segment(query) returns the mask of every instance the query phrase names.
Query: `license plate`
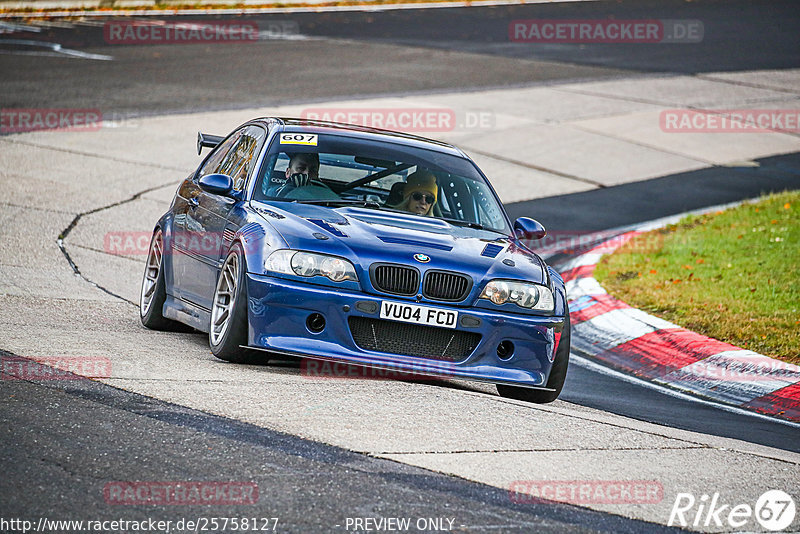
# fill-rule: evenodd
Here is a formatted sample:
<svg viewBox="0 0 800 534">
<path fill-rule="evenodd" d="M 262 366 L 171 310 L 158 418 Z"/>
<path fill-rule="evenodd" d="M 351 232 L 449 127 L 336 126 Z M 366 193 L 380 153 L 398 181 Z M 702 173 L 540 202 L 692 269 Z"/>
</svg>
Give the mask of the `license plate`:
<svg viewBox="0 0 800 534">
<path fill-rule="evenodd" d="M 394 302 L 382 301 L 381 305 L 380 318 L 417 324 L 450 328 L 455 328 L 457 323 L 458 312 L 444 309 Z"/>
</svg>

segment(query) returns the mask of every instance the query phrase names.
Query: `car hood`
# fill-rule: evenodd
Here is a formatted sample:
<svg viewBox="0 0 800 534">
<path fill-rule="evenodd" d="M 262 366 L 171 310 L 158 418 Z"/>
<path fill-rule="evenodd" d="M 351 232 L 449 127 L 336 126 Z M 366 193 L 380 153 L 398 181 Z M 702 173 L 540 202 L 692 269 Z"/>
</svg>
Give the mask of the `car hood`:
<svg viewBox="0 0 800 534">
<path fill-rule="evenodd" d="M 501 278 L 524 280 L 546 284 L 546 271 L 543 260 L 508 236 L 485 230 L 454 226 L 444 221 L 408 214 L 353 207 L 331 208 L 307 204 L 280 202 L 253 202 L 254 209 L 281 234 L 288 248 L 318 252 L 346 257 L 365 273 L 373 263 L 383 262 L 413 265 L 423 271 L 429 269 L 442 269 L 470 275 L 476 284 L 486 279 Z"/>
</svg>

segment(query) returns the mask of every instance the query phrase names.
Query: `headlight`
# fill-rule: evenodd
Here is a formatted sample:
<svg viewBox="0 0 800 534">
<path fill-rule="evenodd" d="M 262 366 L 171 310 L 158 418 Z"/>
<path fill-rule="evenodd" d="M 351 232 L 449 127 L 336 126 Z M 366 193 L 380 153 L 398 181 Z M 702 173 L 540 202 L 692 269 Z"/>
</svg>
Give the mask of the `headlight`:
<svg viewBox="0 0 800 534">
<path fill-rule="evenodd" d="M 552 293 L 548 287 L 538 284 L 519 282 L 504 280 L 492 280 L 486 285 L 479 298 L 487 299 L 498 305 L 509 303 L 514 303 L 523 308 L 550 312 L 554 312 L 554 298 Z"/>
<path fill-rule="evenodd" d="M 352 281 L 357 281 L 357 276 L 353 264 L 346 259 L 334 256 L 284 249 L 272 252 L 265 262 L 265 268 L 269 271 L 305 277 L 323 276 L 335 282 Z"/>
</svg>

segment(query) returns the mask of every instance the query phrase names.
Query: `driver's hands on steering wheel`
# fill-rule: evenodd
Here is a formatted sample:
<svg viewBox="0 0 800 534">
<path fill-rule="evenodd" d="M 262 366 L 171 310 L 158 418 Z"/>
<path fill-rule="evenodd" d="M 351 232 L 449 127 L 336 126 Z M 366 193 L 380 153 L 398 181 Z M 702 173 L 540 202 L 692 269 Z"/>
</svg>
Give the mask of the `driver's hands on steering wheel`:
<svg viewBox="0 0 800 534">
<path fill-rule="evenodd" d="M 309 174 L 303 173 L 293 173 L 288 179 L 286 184 L 290 183 L 296 188 L 303 187 L 309 185 L 310 181 Z"/>
</svg>

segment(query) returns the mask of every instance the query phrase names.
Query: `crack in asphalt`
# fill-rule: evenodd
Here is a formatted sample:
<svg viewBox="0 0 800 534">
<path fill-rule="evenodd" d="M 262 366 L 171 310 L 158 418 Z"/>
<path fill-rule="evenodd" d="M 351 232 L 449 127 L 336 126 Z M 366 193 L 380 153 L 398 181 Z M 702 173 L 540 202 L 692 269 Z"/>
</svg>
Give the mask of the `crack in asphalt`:
<svg viewBox="0 0 800 534">
<path fill-rule="evenodd" d="M 94 475 L 89 472 L 78 472 L 69 468 L 62 463 L 49 458 L 45 458 L 32 456 L 28 456 L 28 459 L 42 464 L 54 467 L 73 477 L 84 477 L 93 479 L 99 482 L 105 482 L 107 478 L 100 476 Z"/>
<path fill-rule="evenodd" d="M 65 240 L 70 233 L 84 216 L 93 214 L 137 200 L 144 194 L 175 185 L 171 180 L 170 182 L 155 186 L 139 191 L 126 199 L 86 211 L 77 214 L 65 229 L 61 231 L 57 238 L 56 243 L 73 272 L 94 287 L 109 295 L 138 308 L 138 303 L 132 301 L 91 280 L 83 274 L 68 252 L 66 247 Z M 87 152 L 44 145 L 36 143 L 0 137 L 0 141 L 50 150 L 122 163 L 159 169 L 181 171 L 186 170 L 178 167 L 131 160 Z M 4 202 L 2 204 L 12 205 Z M 90 247 L 81 247 L 91 249 Z"/>
<path fill-rule="evenodd" d="M 136 193 L 129 198 L 104 206 L 93 209 L 77 214 L 66 228 L 61 231 L 56 241 L 57 245 L 75 274 L 79 276 L 85 281 L 93 286 L 109 295 L 138 308 L 138 303 L 132 301 L 91 280 L 83 274 L 68 252 L 66 246 L 65 241 L 69 234 L 77 225 L 84 216 L 90 215 L 128 203 L 139 199 L 142 195 L 167 187 L 174 186 L 174 182 L 171 182 L 145 189 Z"/>
<path fill-rule="evenodd" d="M 60 152 L 76 155 L 101 159 L 115 162 L 141 166 L 145 166 L 159 169 L 177 171 L 184 171 L 184 168 L 175 167 L 147 162 L 131 160 L 115 157 L 59 147 L 50 146 L 32 142 L 10 139 L 4 136 L 0 136 L 0 141 L 15 144 L 27 146 Z"/>
<path fill-rule="evenodd" d="M 600 182 L 545 167 L 502 156 L 492 153 L 482 151 L 469 146 L 465 144 L 460 145 L 467 151 L 471 152 L 526 168 L 543 172 L 564 178 L 592 185 L 599 188 L 604 188 L 608 186 Z"/>
<path fill-rule="evenodd" d="M 697 105 L 686 105 L 678 103 L 667 103 L 656 100 L 645 99 L 601 93 L 570 88 L 559 87 L 554 90 L 577 94 L 612 99 L 627 102 L 632 102 L 665 107 L 674 107 L 706 113 L 712 115 L 725 116 L 724 113 Z M 670 151 L 606 133 L 601 134 L 615 139 L 642 146 L 666 153 L 700 161 L 716 167 L 722 166 L 701 159 Z M 763 128 L 772 133 L 787 135 L 800 138 L 800 133 L 786 130 Z M 766 99 L 757 99 L 749 100 L 750 103 L 766 103 L 782 101 L 776 97 Z M 738 85 L 767 90 L 780 91 L 774 88 L 750 84 L 744 84 L 730 83 L 730 85 Z M 724 80 L 720 80 L 710 77 L 695 76 L 693 78 L 719 83 L 729 83 Z M 787 91 L 782 91 L 800 98 L 799 93 Z M 584 130 L 595 134 L 599 133 L 589 130 Z"/>
<path fill-rule="evenodd" d="M 545 167 L 482 151 L 466 144 L 461 144 L 465 150 L 511 164 L 591 185 L 600 188 L 607 188 L 607 185 L 597 181 Z M 678 106 L 685 109 L 700 111 L 713 115 L 725 115 L 699 106 L 687 106 L 676 103 L 667 103 L 657 100 L 645 99 L 614 95 L 560 86 L 553 90 L 621 101 L 646 104 L 660 107 L 671 106 Z M 606 132 L 599 132 L 575 125 L 573 121 L 563 121 L 556 124 L 569 125 L 585 132 L 610 138 L 685 159 L 697 161 L 712 167 L 726 167 L 712 161 L 669 150 Z M 786 89 L 777 89 L 772 87 L 726 80 L 709 76 L 695 75 L 690 77 L 711 82 L 783 92 L 795 96 L 800 96 L 797 92 Z M 799 133 L 788 131 L 770 129 L 774 133 L 800 137 Z M 775 98 L 753 100 L 753 102 L 773 102 L 779 100 Z M 673 74 L 665 77 L 676 78 L 687 76 L 682 74 Z M 603 82 L 609 80 L 599 80 Z"/>
<path fill-rule="evenodd" d="M 656 437 L 693 444 L 697 447 L 686 447 L 689 448 L 707 448 L 707 446 L 701 443 L 681 438 L 678 438 L 651 430 L 637 429 L 627 427 L 621 424 L 601 420 L 573 413 L 564 413 L 557 409 L 540 405 L 531 406 L 523 404 L 518 404 L 525 401 L 514 401 L 513 399 L 497 398 L 496 401 L 522 407 L 528 407 L 533 410 L 541 410 L 552 414 L 590 422 L 597 424 L 606 425 L 625 430 L 631 430 Z M 568 404 L 582 406 L 579 404 L 562 401 Z M 466 393 L 479 393 L 467 391 Z"/>
<path fill-rule="evenodd" d="M 129 256 L 119 254 L 115 254 L 89 246 L 78 244 L 72 244 L 73 247 L 110 256 L 135 262 L 140 262 L 140 258 L 133 258 Z"/>
<path fill-rule="evenodd" d="M 607 132 L 600 132 L 575 124 L 570 124 L 570 126 L 578 130 L 595 135 L 600 135 L 607 138 L 612 139 L 633 145 L 638 146 L 673 156 L 692 161 L 697 161 L 709 167 L 727 167 L 727 165 L 722 165 L 709 160 L 666 149 L 646 143 L 623 137 L 619 135 Z"/>
<path fill-rule="evenodd" d="M 186 383 L 190 382 L 199 383 L 207 383 L 222 384 L 229 383 L 242 384 L 242 380 L 224 380 L 202 379 L 191 379 L 183 378 L 179 379 L 171 378 L 152 378 L 130 377 L 125 377 L 116 376 L 112 377 L 108 377 L 103 379 L 105 381 L 121 380 L 131 382 L 175 382 Z M 266 383 L 280 383 L 276 381 L 274 382 L 258 382 L 259 384 Z"/>
<path fill-rule="evenodd" d="M 74 212 L 63 210 L 58 210 L 49 208 L 45 208 L 37 206 L 32 206 L 20 205 L 7 202 L 0 201 L 0 205 L 16 208 L 28 210 L 35 210 L 47 212 L 51 213 L 68 214 L 74 214 Z"/>
<path fill-rule="evenodd" d="M 604 451 L 649 451 L 672 450 L 707 449 L 719 450 L 719 448 L 706 445 L 695 445 L 697 446 L 635 447 L 616 447 L 612 448 L 594 447 L 560 448 L 524 449 L 493 449 L 463 450 L 447 451 L 443 450 L 437 451 L 404 451 L 394 452 L 390 451 L 376 452 L 371 452 L 372 455 L 405 455 L 409 456 L 418 455 L 439 455 L 462 454 L 505 453 L 534 453 L 567 452 Z"/>
<path fill-rule="evenodd" d="M 737 80 L 719 78 L 710 74 L 695 74 L 694 77 L 710 81 L 728 84 L 736 86 L 747 87 L 770 90 L 777 92 L 784 92 L 796 96 L 800 96 L 800 92 L 791 89 L 765 85 Z"/>
<path fill-rule="evenodd" d="M 587 90 L 583 90 L 571 87 L 557 87 L 553 90 L 563 92 L 616 100 L 626 102 L 631 102 L 643 104 L 653 105 L 661 107 L 680 107 L 683 109 L 692 109 L 702 111 L 709 111 L 708 109 L 694 105 L 686 105 L 679 102 L 666 102 L 645 98 L 639 98 L 623 95 L 618 95 Z M 767 103 L 781 100 L 777 98 L 766 98 L 764 99 L 753 99 L 747 101 L 754 103 L 760 102 Z M 684 75 L 679 76 L 667 76 L 663 78 L 683 77 Z M 689 78 L 697 78 L 693 76 Z"/>
</svg>

